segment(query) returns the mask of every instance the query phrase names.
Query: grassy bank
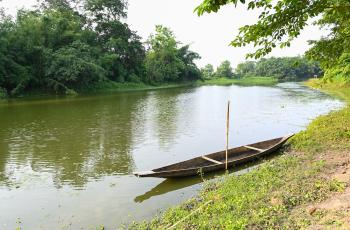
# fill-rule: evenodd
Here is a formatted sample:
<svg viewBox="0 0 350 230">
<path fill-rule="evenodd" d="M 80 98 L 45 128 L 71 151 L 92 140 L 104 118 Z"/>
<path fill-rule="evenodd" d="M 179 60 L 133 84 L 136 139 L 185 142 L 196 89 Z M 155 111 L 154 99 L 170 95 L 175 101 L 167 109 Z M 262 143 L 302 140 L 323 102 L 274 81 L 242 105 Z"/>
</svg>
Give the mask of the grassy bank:
<svg viewBox="0 0 350 230">
<path fill-rule="evenodd" d="M 269 86 L 274 85 L 278 83 L 277 79 L 270 77 L 250 77 L 248 78 L 236 79 L 220 78 L 216 78 L 208 80 L 200 81 L 197 82 L 198 85 L 216 85 L 225 86 L 235 84 L 235 85 L 248 86 L 252 86 L 256 85 L 261 86 Z"/>
<path fill-rule="evenodd" d="M 151 85 L 143 83 L 142 82 L 138 83 L 129 82 L 121 83 L 110 81 L 108 82 L 102 82 L 98 84 L 96 84 L 89 88 L 79 91 L 79 93 L 92 93 L 90 92 L 97 93 L 110 92 L 129 91 L 150 90 L 160 89 L 173 88 L 191 86 L 195 85 L 195 82 L 170 83 L 164 83 L 157 85 Z"/>
<path fill-rule="evenodd" d="M 72 90 L 68 90 L 64 93 L 67 95 L 88 94 L 93 93 L 106 93 L 121 92 L 132 91 L 151 90 L 173 88 L 193 86 L 210 85 L 220 85 L 222 86 L 236 84 L 236 85 L 249 86 L 257 85 L 262 86 L 269 86 L 279 83 L 276 79 L 268 77 L 249 77 L 251 78 L 235 79 L 221 78 L 217 78 L 209 80 L 193 82 L 167 83 L 163 83 L 156 85 L 152 85 L 143 83 L 129 82 L 122 83 L 111 81 L 106 81 L 100 82 L 85 88 L 77 89 L 76 91 Z M 38 89 L 32 89 L 31 91 L 17 97 L 32 97 L 45 96 L 58 95 L 53 92 L 49 92 L 44 90 Z M 0 91 L 0 99 L 6 99 L 7 96 L 4 92 Z"/>
<path fill-rule="evenodd" d="M 43 96 L 64 95 L 76 95 L 81 94 L 102 93 L 125 92 L 130 91 L 155 90 L 158 89 L 176 88 L 181 87 L 195 86 L 197 84 L 194 82 L 170 83 L 164 83 L 157 85 L 153 85 L 147 84 L 140 82 L 141 83 L 128 82 L 122 83 L 110 81 L 103 81 L 105 82 L 100 82 L 85 88 L 77 89 L 76 91 L 72 90 L 68 90 L 64 93 L 57 93 L 40 89 L 33 89 L 30 91 L 20 95 L 15 96 L 18 97 L 39 97 Z M 6 99 L 9 97 L 0 91 L 0 99 Z"/>
<path fill-rule="evenodd" d="M 169 209 L 159 217 L 155 218 L 151 221 L 132 225 L 131 229 L 164 229 L 175 225 L 175 229 L 279 229 L 283 228 L 292 229 L 323 227 L 331 229 L 348 227 L 349 215 L 348 210 L 339 208 L 335 210 L 327 208 L 335 206 L 327 204 L 337 197 L 341 197 L 344 192 L 349 191 L 348 186 L 350 182 L 350 157 L 348 153 L 350 146 L 350 88 L 336 89 L 331 85 L 321 88 L 327 92 L 335 94 L 348 102 L 347 106 L 343 109 L 318 118 L 311 122 L 306 130 L 297 134 L 281 152 L 283 154 L 262 164 L 259 168 L 241 176 L 228 175 L 216 182 L 207 183 L 199 195 L 179 206 Z M 317 86 L 315 82 L 311 82 L 311 86 Z"/>
</svg>

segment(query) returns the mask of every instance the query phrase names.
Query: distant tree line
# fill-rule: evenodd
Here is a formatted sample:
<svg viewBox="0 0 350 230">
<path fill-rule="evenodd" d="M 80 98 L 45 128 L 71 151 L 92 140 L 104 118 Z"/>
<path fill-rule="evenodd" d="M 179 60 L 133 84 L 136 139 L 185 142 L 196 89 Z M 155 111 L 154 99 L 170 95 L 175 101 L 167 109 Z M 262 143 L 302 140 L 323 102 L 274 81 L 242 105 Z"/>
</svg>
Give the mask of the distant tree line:
<svg viewBox="0 0 350 230">
<path fill-rule="evenodd" d="M 206 65 L 201 71 L 204 78 L 207 79 L 218 77 L 233 78 L 258 77 L 272 77 L 277 79 L 281 81 L 287 81 L 304 80 L 308 78 L 317 77 L 321 76 L 323 73 L 318 63 L 318 62 L 308 60 L 304 57 L 273 57 L 269 58 L 263 58 L 257 61 L 248 61 L 238 64 L 234 71 L 229 61 L 226 60 L 219 65 L 216 72 L 211 64 Z"/>
<path fill-rule="evenodd" d="M 231 64 L 228 60 L 224 60 L 217 68 L 215 72 L 214 68 L 212 64 L 207 64 L 205 67 L 201 68 L 202 77 L 205 79 L 218 78 L 233 78 L 234 76 L 233 67 L 232 69 Z"/>
<path fill-rule="evenodd" d="M 105 81 L 124 82 L 142 82 L 150 84 L 159 84 L 165 82 L 179 82 L 199 79 L 201 73 L 193 61 L 201 57 L 196 53 L 191 51 L 188 45 L 181 46 L 173 34 L 168 28 L 161 26 L 156 26 L 156 32 L 148 38 L 147 44 L 143 44 L 140 37 L 123 22 L 127 15 L 127 2 L 123 0 L 45 0 L 40 2 L 34 10 L 19 10 L 15 19 L 5 14 L 4 10 L 0 10 L 0 94 L 13 96 L 34 90 L 59 93 L 75 92 Z"/>
</svg>

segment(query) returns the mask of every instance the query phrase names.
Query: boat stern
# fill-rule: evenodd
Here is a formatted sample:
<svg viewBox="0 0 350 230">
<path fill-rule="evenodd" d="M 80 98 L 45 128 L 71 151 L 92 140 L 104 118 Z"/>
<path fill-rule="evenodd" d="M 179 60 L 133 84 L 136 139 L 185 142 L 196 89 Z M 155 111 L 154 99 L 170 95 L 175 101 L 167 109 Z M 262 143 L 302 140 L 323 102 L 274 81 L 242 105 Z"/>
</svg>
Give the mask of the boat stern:
<svg viewBox="0 0 350 230">
<path fill-rule="evenodd" d="M 143 171 L 139 172 L 133 172 L 134 175 L 138 177 L 147 177 L 151 176 L 156 172 L 152 171 Z"/>
</svg>

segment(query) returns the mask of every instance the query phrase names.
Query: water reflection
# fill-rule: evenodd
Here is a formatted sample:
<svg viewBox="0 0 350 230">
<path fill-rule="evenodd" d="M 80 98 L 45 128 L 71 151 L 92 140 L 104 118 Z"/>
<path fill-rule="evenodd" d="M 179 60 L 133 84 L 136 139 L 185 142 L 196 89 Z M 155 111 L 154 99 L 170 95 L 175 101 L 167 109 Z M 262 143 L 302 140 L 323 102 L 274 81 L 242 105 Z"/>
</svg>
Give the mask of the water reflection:
<svg viewBox="0 0 350 230">
<path fill-rule="evenodd" d="M 133 131 L 140 128 L 139 124 L 133 121 L 142 119 L 143 113 L 137 111 L 139 102 L 143 97 L 125 94 L 121 94 L 116 97 L 100 97 L 89 100 L 66 100 L 61 103 L 50 104 L 46 103 L 41 104 L 3 107 L 0 110 L 1 123 L 0 140 L 0 156 L 1 184 L 8 186 L 12 184 L 18 184 L 18 175 L 22 170 L 25 175 L 27 167 L 36 172 L 52 172 L 52 180 L 57 189 L 64 183 L 70 184 L 76 187 L 82 187 L 92 178 L 97 179 L 104 175 L 130 174 L 134 167 L 131 151 L 133 144 Z"/>
<path fill-rule="evenodd" d="M 92 179 L 97 180 L 106 175 L 129 175 L 135 168 L 132 152 L 147 145 L 159 145 L 160 150 L 167 151 L 177 142 L 176 136 L 182 134 L 184 125 L 188 127 L 194 117 L 189 113 L 183 114 L 179 118 L 179 111 L 187 108 L 191 103 L 193 89 L 177 89 L 160 91 L 124 93 L 91 97 L 65 98 L 39 101 L 41 100 L 27 101 L 27 105 L 22 100 L 14 101 L 0 105 L 1 128 L 0 135 L 0 184 L 10 188 L 20 186 L 19 177 L 31 175 L 30 171 L 39 172 L 47 172 L 52 174 L 52 182 L 56 188 L 61 188 L 63 184 L 69 184 L 77 188 L 83 188 L 88 181 Z M 179 95 L 179 91 L 184 93 Z"/>
</svg>

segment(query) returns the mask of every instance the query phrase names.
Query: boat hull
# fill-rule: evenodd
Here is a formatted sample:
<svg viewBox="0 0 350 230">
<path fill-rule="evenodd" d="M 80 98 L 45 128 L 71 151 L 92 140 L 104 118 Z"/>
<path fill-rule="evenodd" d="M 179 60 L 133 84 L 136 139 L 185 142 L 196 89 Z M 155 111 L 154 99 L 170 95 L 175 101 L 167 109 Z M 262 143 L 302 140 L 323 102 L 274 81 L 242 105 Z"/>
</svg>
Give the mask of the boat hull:
<svg viewBox="0 0 350 230">
<path fill-rule="evenodd" d="M 224 170 L 226 166 L 225 161 L 226 151 L 220 151 L 220 152 L 209 154 L 204 156 L 198 157 L 171 165 L 149 171 L 143 172 L 135 172 L 134 175 L 141 177 L 149 177 L 172 178 L 193 176 L 202 173 L 212 172 L 217 171 Z M 256 143 L 231 149 L 227 152 L 229 152 L 228 168 L 232 168 L 234 166 L 246 163 L 257 159 L 272 153 L 276 151 L 293 135 L 288 136 L 274 139 Z M 260 149 L 257 147 L 263 148 L 265 149 Z"/>
</svg>

